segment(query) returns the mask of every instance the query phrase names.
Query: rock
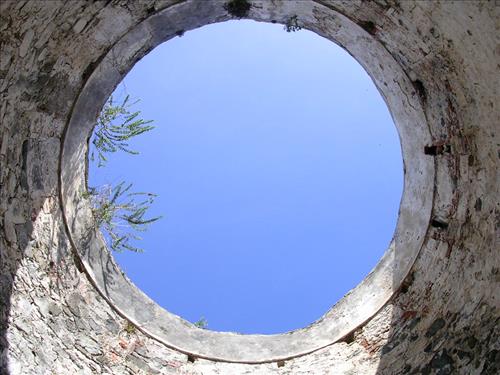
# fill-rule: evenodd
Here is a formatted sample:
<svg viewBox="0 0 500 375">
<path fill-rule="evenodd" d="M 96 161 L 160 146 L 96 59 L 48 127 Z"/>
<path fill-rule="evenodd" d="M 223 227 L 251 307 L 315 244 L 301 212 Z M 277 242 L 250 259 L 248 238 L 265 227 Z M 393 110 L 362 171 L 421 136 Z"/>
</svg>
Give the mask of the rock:
<svg viewBox="0 0 500 375">
<path fill-rule="evenodd" d="M 88 332 L 83 334 L 79 334 L 75 342 L 75 345 L 79 346 L 89 354 L 92 355 L 98 355 L 102 353 L 100 346 L 96 341 L 88 336 Z"/>
<path fill-rule="evenodd" d="M 73 27 L 73 31 L 78 34 L 79 33 L 84 29 L 87 23 L 88 22 L 84 19 L 83 18 L 79 19 Z"/>
<path fill-rule="evenodd" d="M 29 29 L 25 34 L 22 42 L 20 47 L 19 48 L 19 53 L 20 57 L 25 57 L 29 48 L 31 47 L 31 45 L 34 35 L 34 31 L 33 29 Z"/>
</svg>

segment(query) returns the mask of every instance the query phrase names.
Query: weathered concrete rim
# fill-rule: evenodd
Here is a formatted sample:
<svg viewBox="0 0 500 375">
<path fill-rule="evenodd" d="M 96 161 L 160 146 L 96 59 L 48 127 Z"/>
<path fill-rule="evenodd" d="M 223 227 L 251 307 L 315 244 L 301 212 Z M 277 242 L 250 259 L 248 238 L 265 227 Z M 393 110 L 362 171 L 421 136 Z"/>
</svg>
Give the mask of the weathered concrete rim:
<svg viewBox="0 0 500 375">
<path fill-rule="evenodd" d="M 146 53 L 157 45 L 175 36 L 179 30 L 187 30 L 228 19 L 220 1 L 183 1 L 157 12 L 127 32 L 96 65 L 75 102 L 71 117 L 66 128 L 60 162 L 60 197 L 69 237 L 88 277 L 99 292 L 117 312 L 136 325 L 141 331 L 172 348 L 197 357 L 220 361 L 246 363 L 261 363 L 287 359 L 310 353 L 336 342 L 368 320 L 387 303 L 407 275 L 421 248 L 430 220 L 434 187 L 434 160 L 423 154 L 423 146 L 432 142 L 420 101 L 409 79 L 401 67 L 380 43 L 364 30 L 338 12 L 313 1 L 266 2 L 259 8 L 253 8 L 249 18 L 259 21 L 284 23 L 290 15 L 297 15 L 306 27 L 342 45 L 365 67 L 386 100 L 400 134 L 406 171 L 405 184 L 396 231 L 391 245 L 373 271 L 318 321 L 305 328 L 278 335 L 241 335 L 233 333 L 201 330 L 157 305 L 128 280 L 113 260 L 100 234 L 92 229 L 91 212 L 81 193 L 86 187 L 85 169 L 87 152 L 87 140 L 99 111 L 106 99 L 130 68 Z M 314 16 L 318 10 L 331 14 L 328 24 Z"/>
</svg>

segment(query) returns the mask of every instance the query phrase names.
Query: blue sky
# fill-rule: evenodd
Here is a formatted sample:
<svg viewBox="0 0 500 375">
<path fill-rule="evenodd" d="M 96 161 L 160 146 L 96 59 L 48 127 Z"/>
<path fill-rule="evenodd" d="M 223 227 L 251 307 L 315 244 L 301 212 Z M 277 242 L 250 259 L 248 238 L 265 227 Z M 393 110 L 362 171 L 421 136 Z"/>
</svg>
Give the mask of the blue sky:
<svg viewBox="0 0 500 375">
<path fill-rule="evenodd" d="M 154 120 L 155 129 L 135 139 L 130 145 L 141 155 L 111 154 L 106 168 L 90 167 L 89 185 L 115 184 L 123 180 L 134 183 L 134 191 L 148 191 L 158 194 L 150 215 L 163 215 L 162 219 L 151 226 L 137 245 L 146 251 L 140 254 L 130 252 L 115 254 L 117 261 L 135 284 L 164 308 L 193 322 L 205 316 L 209 329 L 247 333 L 278 333 L 306 326 L 319 318 L 348 291 L 358 284 L 376 264 L 387 247 L 394 232 L 403 183 L 403 168 L 398 136 L 386 105 L 366 72 L 348 53 L 331 42 L 306 30 L 287 34 L 282 26 L 240 20 L 205 26 L 162 44 L 136 64 L 114 94 L 118 98 L 126 93 L 141 101 L 132 108 L 142 111 L 142 118 Z"/>
</svg>

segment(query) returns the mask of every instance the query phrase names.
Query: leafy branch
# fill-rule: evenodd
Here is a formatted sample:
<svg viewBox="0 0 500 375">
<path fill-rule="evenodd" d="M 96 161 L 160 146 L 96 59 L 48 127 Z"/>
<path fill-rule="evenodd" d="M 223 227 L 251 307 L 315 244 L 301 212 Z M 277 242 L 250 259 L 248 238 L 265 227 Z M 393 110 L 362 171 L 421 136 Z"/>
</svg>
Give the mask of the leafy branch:
<svg viewBox="0 0 500 375">
<path fill-rule="evenodd" d="M 127 95 L 121 104 L 116 104 L 111 95 L 104 106 L 97 120 L 92 143 L 96 149 L 91 152 L 91 159 L 93 162 L 97 153 L 98 164 L 99 168 L 105 165 L 107 161 L 105 154 L 121 150 L 130 154 L 138 154 L 138 152 L 129 148 L 128 141 L 132 138 L 151 130 L 155 127 L 149 124 L 153 120 L 145 120 L 138 118 L 140 111 L 131 112 L 130 107 L 138 102 L 129 103 L 129 95 Z"/>
<path fill-rule="evenodd" d="M 89 199 L 95 223 L 95 227 L 101 229 L 107 242 L 112 250 L 119 252 L 126 250 L 137 252 L 143 252 L 140 248 L 133 246 L 132 241 L 141 239 L 136 232 L 145 232 L 150 224 L 156 221 L 161 217 L 146 218 L 146 213 L 154 201 L 156 195 L 151 193 L 131 193 L 132 184 L 125 185 L 124 181 L 115 186 L 106 185 L 98 187 L 89 187 L 87 191 L 82 194 L 82 198 Z M 97 157 L 99 167 L 105 166 L 107 161 L 106 154 L 121 151 L 134 155 L 139 154 L 130 148 L 128 143 L 132 138 L 149 131 L 153 129 L 152 120 L 145 121 L 139 117 L 141 111 L 131 111 L 130 107 L 139 101 L 130 103 L 128 94 L 121 103 L 116 103 L 111 95 L 98 117 L 92 139 L 92 149 L 90 153 L 90 160 L 94 161 Z"/>
<path fill-rule="evenodd" d="M 107 185 L 97 188 L 89 188 L 89 190 L 85 195 L 90 201 L 92 211 L 95 221 L 97 227 L 103 230 L 105 236 L 109 241 L 111 249 L 120 252 L 124 250 L 128 250 L 136 252 L 142 252 L 142 249 L 132 245 L 130 241 L 142 239 L 134 232 L 143 232 L 148 229 L 148 225 L 158 220 L 161 216 L 149 218 L 145 217 L 148 210 L 153 202 L 156 195 L 151 193 L 131 193 L 130 191 L 132 184 L 126 185 L 122 182 L 114 187 Z M 139 197 L 143 199 L 137 201 Z"/>
</svg>

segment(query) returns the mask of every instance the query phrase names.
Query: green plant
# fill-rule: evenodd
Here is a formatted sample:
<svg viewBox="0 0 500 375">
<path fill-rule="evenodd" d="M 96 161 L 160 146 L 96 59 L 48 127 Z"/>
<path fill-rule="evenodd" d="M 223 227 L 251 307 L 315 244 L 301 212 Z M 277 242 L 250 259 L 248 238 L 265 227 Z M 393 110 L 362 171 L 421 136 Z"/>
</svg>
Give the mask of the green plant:
<svg viewBox="0 0 500 375">
<path fill-rule="evenodd" d="M 238 18 L 242 18 L 247 16 L 249 11 L 251 7 L 251 4 L 246 0 L 232 0 L 224 4 L 224 9 L 232 16 Z"/>
<path fill-rule="evenodd" d="M 208 321 L 203 317 L 202 316 L 199 320 L 194 323 L 193 324 L 197 327 L 203 329 L 207 329 L 208 325 Z"/>
<path fill-rule="evenodd" d="M 302 28 L 300 25 L 299 27 L 297 15 L 294 15 L 289 18 L 284 26 L 285 31 L 290 32 L 295 32 L 301 30 Z"/>
<path fill-rule="evenodd" d="M 81 197 L 85 199 L 87 199 L 91 198 L 93 194 L 92 191 L 81 191 Z"/>
<path fill-rule="evenodd" d="M 131 138 L 152 130 L 154 126 L 148 125 L 153 120 L 145 120 L 138 118 L 140 111 L 131 112 L 130 107 L 138 102 L 129 103 L 129 95 L 127 95 L 121 104 L 116 104 L 111 95 L 104 106 L 98 118 L 93 137 L 92 143 L 95 149 L 91 153 L 90 157 L 93 162 L 96 153 L 99 167 L 104 166 L 107 160 L 105 155 L 106 153 L 115 152 L 119 150 L 132 154 L 137 154 L 138 152 L 130 149 L 128 143 Z"/>
<path fill-rule="evenodd" d="M 129 333 L 127 334 L 132 334 L 136 332 L 137 329 L 135 325 L 129 321 L 127 321 L 124 328 L 125 332 Z"/>
<path fill-rule="evenodd" d="M 105 185 L 98 188 L 90 188 L 86 195 L 90 201 L 92 211 L 96 227 L 101 229 L 112 250 L 119 252 L 126 250 L 137 252 L 142 252 L 142 249 L 136 247 L 131 244 L 132 240 L 138 240 L 142 239 L 135 233 L 145 231 L 149 225 L 161 218 L 161 216 L 150 218 L 145 217 L 147 211 L 153 202 L 156 195 L 151 193 L 131 193 L 130 191 L 132 184 L 126 185 L 122 182 L 115 186 Z"/>
</svg>

